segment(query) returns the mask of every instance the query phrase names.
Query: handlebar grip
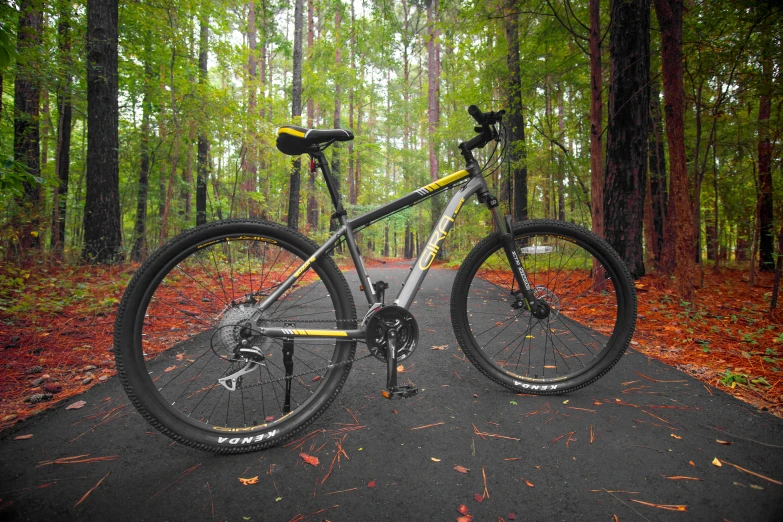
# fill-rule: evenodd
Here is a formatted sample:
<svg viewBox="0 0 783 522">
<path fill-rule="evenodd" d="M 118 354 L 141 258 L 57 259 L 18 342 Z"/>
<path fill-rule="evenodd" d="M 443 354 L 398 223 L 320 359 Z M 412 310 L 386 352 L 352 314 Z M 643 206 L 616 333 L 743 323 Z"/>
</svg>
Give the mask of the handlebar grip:
<svg viewBox="0 0 783 522">
<path fill-rule="evenodd" d="M 479 108 L 475 105 L 470 105 L 468 108 L 468 112 L 474 119 L 479 125 L 483 125 L 485 122 L 485 116 Z"/>
</svg>

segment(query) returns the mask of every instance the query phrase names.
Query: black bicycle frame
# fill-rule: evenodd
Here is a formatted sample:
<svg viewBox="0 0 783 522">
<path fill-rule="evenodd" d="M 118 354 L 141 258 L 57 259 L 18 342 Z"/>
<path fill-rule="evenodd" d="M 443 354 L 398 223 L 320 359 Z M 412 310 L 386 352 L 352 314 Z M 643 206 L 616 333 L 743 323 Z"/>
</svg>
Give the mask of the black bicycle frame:
<svg viewBox="0 0 783 522">
<path fill-rule="evenodd" d="M 376 293 L 355 241 L 354 230 L 367 225 L 402 209 L 407 208 L 432 195 L 464 182 L 464 185 L 450 199 L 418 257 L 393 304 L 406 309 L 410 307 L 444 240 L 453 226 L 458 215 L 465 202 L 474 194 L 478 194 L 479 200 L 485 202 L 491 213 L 496 230 L 500 232 L 505 240 L 504 247 L 521 290 L 528 302 L 537 302 L 530 289 L 530 284 L 517 255 L 509 227 L 501 218 L 497 210 L 497 201 L 489 195 L 489 189 L 476 162 L 468 152 L 466 168 L 433 182 L 366 214 L 349 220 L 341 202 L 341 198 L 331 174 L 328 163 L 322 151 L 311 153 L 324 175 L 340 227 L 311 257 L 306 260 L 273 292 L 260 304 L 257 316 L 267 309 L 295 283 L 308 268 L 322 256 L 327 254 L 343 236 L 358 274 L 360 282 L 370 307 L 364 319 L 382 303 Z M 294 337 L 363 339 L 365 335 L 364 320 L 359 328 L 346 330 L 301 329 L 273 327 L 252 329 L 265 336 L 290 338 Z"/>
</svg>

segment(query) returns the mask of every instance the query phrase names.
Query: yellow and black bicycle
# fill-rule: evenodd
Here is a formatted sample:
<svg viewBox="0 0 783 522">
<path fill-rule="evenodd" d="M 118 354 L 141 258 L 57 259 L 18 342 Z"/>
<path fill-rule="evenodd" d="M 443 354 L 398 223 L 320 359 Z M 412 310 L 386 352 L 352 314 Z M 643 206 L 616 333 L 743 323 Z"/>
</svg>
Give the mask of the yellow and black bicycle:
<svg viewBox="0 0 783 522">
<path fill-rule="evenodd" d="M 286 125 L 278 130 L 277 147 L 286 155 L 308 154 L 325 179 L 340 228 L 321 246 L 294 230 L 272 223 L 254 220 L 231 220 L 206 224 L 183 233 L 156 251 L 136 272 L 123 297 L 115 326 L 116 363 L 123 385 L 134 405 L 153 426 L 183 444 L 218 453 L 247 452 L 276 445 L 302 431 L 326 410 L 342 388 L 357 357 L 357 343 L 365 344 L 360 358 L 374 357 L 386 363 L 387 375 L 382 395 L 389 399 L 411 397 L 417 389 L 397 382 L 397 363 L 412 355 L 418 344 L 418 325 L 409 309 L 437 253 L 467 200 L 475 195 L 490 210 L 495 230 L 472 249 L 455 276 L 450 305 L 454 332 L 464 354 L 486 377 L 516 392 L 559 395 L 589 385 L 610 370 L 626 350 L 635 329 L 637 303 L 633 282 L 619 255 L 600 237 L 574 224 L 547 220 L 512 222 L 509 216 L 501 217 L 473 151 L 502 141 L 502 112 L 483 113 L 473 105 L 468 110 L 478 124 L 475 137 L 459 146 L 466 168 L 420 188 L 369 213 L 349 220 L 323 151 L 334 142 L 354 139 L 346 129 L 318 130 Z M 451 187 L 455 190 L 396 298 L 386 304 L 387 282 L 370 280 L 354 238 L 356 231 Z M 369 308 L 358 317 L 350 288 L 330 254 L 339 242 L 345 242 Z"/>
</svg>

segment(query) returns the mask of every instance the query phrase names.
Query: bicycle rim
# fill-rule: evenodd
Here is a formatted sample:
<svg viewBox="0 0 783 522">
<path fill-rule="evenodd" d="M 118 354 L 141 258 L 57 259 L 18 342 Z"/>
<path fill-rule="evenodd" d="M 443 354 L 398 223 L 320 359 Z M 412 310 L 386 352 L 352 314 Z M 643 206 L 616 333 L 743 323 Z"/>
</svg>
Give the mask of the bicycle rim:
<svg viewBox="0 0 783 522">
<path fill-rule="evenodd" d="M 312 254 L 282 240 L 236 233 L 210 237 L 190 246 L 170 260 L 148 284 L 137 315 L 134 338 L 136 363 L 142 365 L 148 377 L 145 387 L 178 423 L 212 433 L 225 433 L 229 445 L 239 435 L 265 429 L 270 439 L 275 432 L 269 430 L 292 420 L 301 412 L 305 422 L 341 385 L 348 367 L 331 365 L 352 358 L 352 343 L 327 339 L 297 340 L 293 342 L 247 334 L 243 329 L 262 301 L 304 263 Z M 336 284 L 315 263 L 262 314 L 257 326 L 329 329 L 350 328 L 349 319 L 338 300 Z M 238 351 L 243 342 L 255 353 L 250 357 Z M 287 359 L 283 354 L 286 343 L 294 352 Z"/>
<path fill-rule="evenodd" d="M 534 391 L 561 390 L 580 386 L 593 381 L 612 366 L 629 342 L 634 324 L 632 301 L 622 289 L 629 287 L 617 262 L 611 262 L 613 252 L 593 238 L 568 237 L 566 229 L 555 229 L 551 232 L 535 231 L 518 231 L 515 236 L 518 252 L 534 293 L 550 309 L 545 318 L 535 318 L 526 307 L 500 241 L 494 243 L 475 263 L 476 270 L 468 276 L 469 285 L 465 294 L 464 309 L 467 316 L 467 336 L 482 367 L 516 387 Z"/>
</svg>

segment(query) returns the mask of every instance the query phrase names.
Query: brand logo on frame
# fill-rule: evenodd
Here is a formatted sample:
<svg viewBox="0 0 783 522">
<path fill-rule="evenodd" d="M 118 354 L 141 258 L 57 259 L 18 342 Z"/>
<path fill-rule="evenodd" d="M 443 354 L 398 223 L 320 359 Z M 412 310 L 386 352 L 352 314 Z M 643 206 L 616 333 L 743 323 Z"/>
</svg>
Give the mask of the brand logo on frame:
<svg viewBox="0 0 783 522">
<path fill-rule="evenodd" d="M 450 227 L 454 220 L 452 217 L 442 216 L 439 222 L 436 230 L 432 235 L 425 247 L 425 251 L 419 260 L 418 267 L 422 270 L 428 270 L 439 250 L 439 246 L 448 233 Z"/>
</svg>

